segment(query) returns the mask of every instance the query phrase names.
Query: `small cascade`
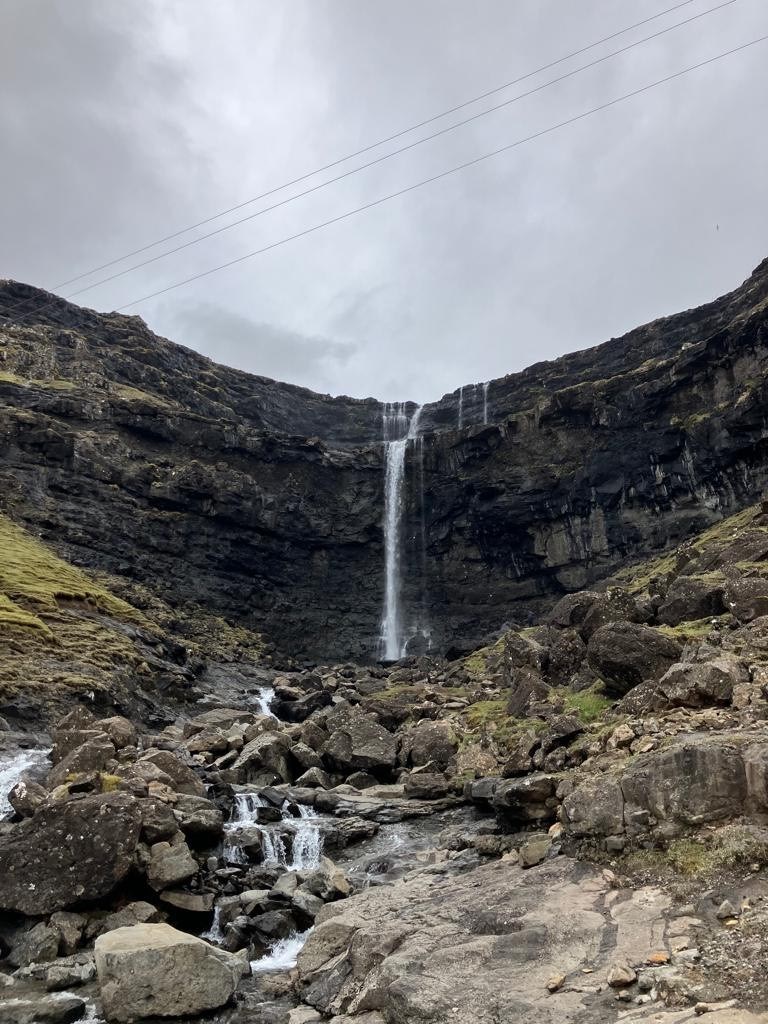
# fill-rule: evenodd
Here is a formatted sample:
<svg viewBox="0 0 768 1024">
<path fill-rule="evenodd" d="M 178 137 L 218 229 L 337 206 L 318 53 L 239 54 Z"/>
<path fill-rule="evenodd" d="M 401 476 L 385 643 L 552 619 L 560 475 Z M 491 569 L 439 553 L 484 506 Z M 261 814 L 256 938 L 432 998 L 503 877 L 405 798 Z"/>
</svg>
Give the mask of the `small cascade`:
<svg viewBox="0 0 768 1024">
<path fill-rule="evenodd" d="M 287 871 L 313 870 L 319 866 L 322 854 L 322 840 L 317 814 L 310 806 L 298 805 L 299 817 L 284 817 L 281 822 L 269 823 L 258 823 L 258 809 L 270 805 L 257 793 L 236 793 L 231 821 L 224 827 L 227 834 L 224 846 L 224 857 L 231 863 L 249 863 L 247 856 L 237 842 L 237 829 L 247 826 L 255 828 L 261 836 L 264 866 L 282 868 Z M 290 834 L 291 842 L 285 842 Z"/>
<path fill-rule="evenodd" d="M 221 907 L 217 904 L 214 909 L 214 916 L 210 928 L 205 932 L 200 936 L 207 941 L 219 944 L 224 938 L 224 933 L 221 921 Z"/>
<path fill-rule="evenodd" d="M 259 959 L 251 962 L 251 970 L 255 973 L 278 971 L 287 971 L 293 969 L 296 965 L 299 954 L 313 929 L 309 929 L 302 933 L 295 933 L 272 944 L 268 953 Z"/>
<path fill-rule="evenodd" d="M 32 750 L 20 750 L 11 754 L 6 753 L 0 754 L 0 821 L 13 814 L 13 809 L 8 799 L 8 795 L 24 773 L 35 766 L 42 764 L 48 753 L 48 749 L 36 749 Z"/>
<path fill-rule="evenodd" d="M 488 425 L 488 394 L 490 383 L 490 381 L 485 381 L 482 386 L 483 392 L 483 424 Z"/>
<path fill-rule="evenodd" d="M 274 698 L 274 688 L 265 686 L 258 689 L 252 700 L 258 707 L 260 713 L 269 717 L 277 719 L 277 717 L 271 709 L 271 702 Z"/>
<path fill-rule="evenodd" d="M 401 604 L 402 576 L 402 530 L 405 507 L 404 485 L 406 453 L 409 441 L 417 439 L 421 407 L 417 407 L 409 421 L 404 404 L 385 404 L 383 412 L 383 430 L 385 449 L 385 474 L 384 497 L 385 595 L 379 642 L 379 654 L 385 661 L 395 661 L 403 656 L 405 646 Z"/>
</svg>

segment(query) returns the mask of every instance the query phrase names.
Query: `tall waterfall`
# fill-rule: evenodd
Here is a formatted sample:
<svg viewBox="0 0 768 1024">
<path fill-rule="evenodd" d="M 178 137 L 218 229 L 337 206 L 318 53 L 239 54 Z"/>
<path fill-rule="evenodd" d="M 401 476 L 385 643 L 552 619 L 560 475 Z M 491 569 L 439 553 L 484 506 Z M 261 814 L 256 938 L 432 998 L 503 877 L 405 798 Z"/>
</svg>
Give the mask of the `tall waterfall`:
<svg viewBox="0 0 768 1024">
<path fill-rule="evenodd" d="M 464 414 L 463 406 L 464 402 L 464 388 L 462 385 L 459 389 L 458 400 L 458 406 L 457 429 L 461 430 L 463 426 Z"/>
<path fill-rule="evenodd" d="M 385 661 L 394 661 L 404 656 L 407 639 L 404 628 L 401 603 L 403 548 L 403 523 L 405 508 L 405 465 L 408 442 L 417 438 L 421 407 L 417 407 L 410 420 L 403 403 L 386 403 L 383 410 L 383 436 L 385 447 L 384 524 L 385 565 L 384 570 L 385 595 L 379 642 L 379 654 Z"/>
<path fill-rule="evenodd" d="M 490 380 L 482 384 L 483 392 L 483 423 L 485 426 L 488 422 L 488 395 Z"/>
</svg>

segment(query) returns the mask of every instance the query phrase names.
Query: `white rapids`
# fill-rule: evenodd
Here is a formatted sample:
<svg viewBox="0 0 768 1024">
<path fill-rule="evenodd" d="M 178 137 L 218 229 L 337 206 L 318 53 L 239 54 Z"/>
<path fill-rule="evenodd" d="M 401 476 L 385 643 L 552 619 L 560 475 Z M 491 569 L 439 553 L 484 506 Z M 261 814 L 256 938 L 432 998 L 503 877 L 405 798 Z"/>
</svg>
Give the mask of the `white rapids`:
<svg viewBox="0 0 768 1024">
<path fill-rule="evenodd" d="M 32 749 L 30 750 L 20 750 L 13 753 L 0 753 L 0 821 L 9 816 L 14 811 L 8 799 L 9 793 L 20 779 L 24 772 L 42 763 L 46 759 L 48 749 Z"/>
<path fill-rule="evenodd" d="M 300 933 L 295 933 L 283 939 L 276 941 L 270 948 L 269 952 L 259 959 L 251 962 L 251 970 L 256 973 L 275 971 L 286 971 L 295 967 L 300 952 L 307 940 L 312 929 Z"/>
<path fill-rule="evenodd" d="M 226 824 L 227 836 L 225 846 L 226 858 L 234 863 L 247 863 L 247 859 L 237 842 L 237 829 L 244 826 L 255 827 L 262 836 L 263 864 L 268 867 L 280 867 L 287 871 L 310 871 L 319 867 L 322 855 L 322 840 L 317 813 L 308 806 L 298 804 L 299 818 L 285 817 L 278 823 L 257 823 L 258 808 L 268 806 L 268 802 L 257 793 L 237 793 L 232 820 Z M 292 841 L 286 842 L 288 832 Z"/>
</svg>

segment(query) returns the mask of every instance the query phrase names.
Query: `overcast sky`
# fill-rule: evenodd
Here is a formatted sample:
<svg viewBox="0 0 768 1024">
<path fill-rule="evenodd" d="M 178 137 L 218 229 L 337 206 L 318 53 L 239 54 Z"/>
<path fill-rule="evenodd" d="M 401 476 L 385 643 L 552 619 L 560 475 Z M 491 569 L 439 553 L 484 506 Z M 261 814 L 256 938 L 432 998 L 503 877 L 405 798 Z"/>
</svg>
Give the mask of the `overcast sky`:
<svg viewBox="0 0 768 1024">
<path fill-rule="evenodd" d="M 155 331 L 228 364 L 333 393 L 422 400 L 608 339 L 652 318 L 701 303 L 738 285 L 768 252 L 767 156 L 768 46 L 765 42 L 493 159 L 127 310 L 141 315 Z M 68 294 L 96 278 L 59 288 L 62 281 L 359 149 L 674 5 L 676 0 L 295 0 L 4 0 L 0 6 L 0 274 Z M 579 113 L 768 32 L 766 0 L 741 0 L 424 145 L 73 299 L 106 311 L 297 232 Z M 401 145 L 716 5 L 718 0 L 695 0 L 670 14 L 401 140 Z M 241 211 L 246 215 L 395 147 L 394 143 Z"/>
</svg>

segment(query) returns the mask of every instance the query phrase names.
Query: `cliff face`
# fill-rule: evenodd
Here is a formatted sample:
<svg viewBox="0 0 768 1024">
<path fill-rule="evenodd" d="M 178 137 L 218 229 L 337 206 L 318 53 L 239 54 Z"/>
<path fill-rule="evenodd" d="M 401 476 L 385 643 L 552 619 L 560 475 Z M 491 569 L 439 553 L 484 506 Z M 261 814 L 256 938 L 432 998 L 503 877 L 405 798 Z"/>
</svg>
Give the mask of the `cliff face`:
<svg viewBox="0 0 768 1024">
<path fill-rule="evenodd" d="M 285 650 L 325 658 L 373 656 L 383 598 L 383 488 L 382 405 L 370 399 L 333 398 L 229 369 L 152 334 L 139 318 L 93 313 L 25 285 L 0 283 L 0 509 L 38 534 L 73 562 L 146 583 L 172 605 L 192 601 L 263 632 Z M 508 619 L 524 620 L 552 597 L 606 576 L 623 561 L 659 550 L 758 497 L 768 478 L 767 428 L 764 412 L 768 381 L 768 260 L 740 289 L 705 307 L 652 323 L 608 344 L 489 383 L 487 425 L 483 425 L 483 387 L 466 387 L 461 397 L 463 428 L 458 430 L 458 393 L 423 408 L 421 442 L 407 450 L 402 602 L 407 622 L 426 607 L 435 648 L 470 647 Z"/>
</svg>

